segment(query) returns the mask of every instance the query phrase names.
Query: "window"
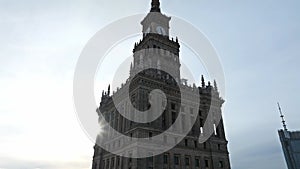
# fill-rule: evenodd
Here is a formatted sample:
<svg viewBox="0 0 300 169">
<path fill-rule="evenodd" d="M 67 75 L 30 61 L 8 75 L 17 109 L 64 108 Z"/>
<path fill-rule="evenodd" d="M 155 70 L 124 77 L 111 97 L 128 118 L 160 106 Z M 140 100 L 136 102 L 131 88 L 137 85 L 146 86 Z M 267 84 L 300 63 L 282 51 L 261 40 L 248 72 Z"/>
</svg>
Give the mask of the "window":
<svg viewBox="0 0 300 169">
<path fill-rule="evenodd" d="M 109 166 L 109 159 L 107 159 L 106 162 L 105 166 L 106 166 L 107 169 Z"/>
<path fill-rule="evenodd" d="M 190 165 L 190 157 L 185 157 L 185 165 L 188 166 Z"/>
<path fill-rule="evenodd" d="M 200 117 L 201 115 L 202 117 L 202 111 L 200 109 L 198 113 Z"/>
<path fill-rule="evenodd" d="M 103 167 L 102 168 L 106 167 L 105 166 L 105 160 L 102 160 Z M 96 164 L 94 164 L 95 169 L 96 168 Z"/>
<path fill-rule="evenodd" d="M 219 161 L 219 168 L 224 168 L 224 166 L 223 161 Z"/>
<path fill-rule="evenodd" d="M 207 160 L 205 160 L 205 167 L 209 167 L 209 161 Z"/>
<path fill-rule="evenodd" d="M 153 154 L 154 153 L 150 152 L 148 154 L 149 157 L 147 158 L 148 166 L 153 166 L 154 159 Z"/>
<path fill-rule="evenodd" d="M 151 154 L 151 156 L 147 158 L 148 163 L 153 163 L 153 156 Z"/>
<path fill-rule="evenodd" d="M 114 157 L 112 157 L 111 162 L 111 166 L 114 167 Z"/>
<path fill-rule="evenodd" d="M 221 150 L 221 146 L 222 145 L 218 144 L 218 150 Z"/>
<path fill-rule="evenodd" d="M 174 165 L 179 165 L 179 155 L 174 155 Z"/>
<path fill-rule="evenodd" d="M 120 166 L 120 157 L 117 157 L 117 166 Z"/>
<path fill-rule="evenodd" d="M 195 167 L 200 167 L 200 159 L 201 158 L 197 157 L 195 159 Z"/>
<path fill-rule="evenodd" d="M 203 144 L 203 148 L 206 149 L 207 147 L 207 145 L 205 141 Z"/>
<path fill-rule="evenodd" d="M 149 140 L 152 140 L 153 133 L 151 132 L 149 132 Z"/>
<path fill-rule="evenodd" d="M 164 164 L 168 164 L 169 162 L 169 154 L 164 154 L 163 161 Z"/>
<path fill-rule="evenodd" d="M 204 119 L 200 118 L 200 127 L 203 127 L 203 120 Z"/>
<path fill-rule="evenodd" d="M 185 146 L 188 146 L 188 141 L 189 140 L 185 139 Z"/>
<path fill-rule="evenodd" d="M 172 112 L 172 123 L 174 123 L 176 119 L 176 112 Z M 176 126 L 175 124 L 174 126 Z"/>
<path fill-rule="evenodd" d="M 220 128 L 218 127 L 217 126 L 216 133 L 218 137 L 222 136 L 220 134 Z"/>
<path fill-rule="evenodd" d="M 198 143 L 197 140 L 194 140 L 194 145 L 196 149 L 198 147 Z"/>
<path fill-rule="evenodd" d="M 132 153 L 130 151 L 129 156 L 129 163 L 133 162 L 132 161 Z"/>
<path fill-rule="evenodd" d="M 176 105 L 174 104 L 176 103 L 171 103 L 171 109 L 174 110 L 175 110 Z"/>
</svg>

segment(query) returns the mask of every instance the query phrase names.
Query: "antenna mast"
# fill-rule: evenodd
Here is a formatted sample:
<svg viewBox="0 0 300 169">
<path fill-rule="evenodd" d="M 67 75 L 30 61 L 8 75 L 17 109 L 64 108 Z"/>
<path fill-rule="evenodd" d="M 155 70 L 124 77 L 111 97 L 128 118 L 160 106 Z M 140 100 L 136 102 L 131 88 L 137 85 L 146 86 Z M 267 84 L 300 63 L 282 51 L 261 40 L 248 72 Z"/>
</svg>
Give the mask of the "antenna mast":
<svg viewBox="0 0 300 169">
<path fill-rule="evenodd" d="M 284 130 L 287 130 L 287 127 L 285 121 L 284 116 L 281 109 L 279 102 L 276 104 L 278 104 L 279 112 L 280 112 L 280 116 L 282 120 Z"/>
</svg>

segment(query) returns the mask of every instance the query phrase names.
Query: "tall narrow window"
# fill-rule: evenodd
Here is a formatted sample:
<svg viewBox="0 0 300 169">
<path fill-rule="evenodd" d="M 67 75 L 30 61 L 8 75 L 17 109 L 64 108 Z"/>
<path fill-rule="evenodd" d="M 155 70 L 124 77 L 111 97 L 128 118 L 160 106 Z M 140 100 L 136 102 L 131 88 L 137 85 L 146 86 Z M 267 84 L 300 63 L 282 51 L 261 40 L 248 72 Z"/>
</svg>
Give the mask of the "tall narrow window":
<svg viewBox="0 0 300 169">
<path fill-rule="evenodd" d="M 179 155 L 174 155 L 174 165 L 179 165 Z"/>
<path fill-rule="evenodd" d="M 205 160 L 205 167 L 207 167 L 208 169 L 209 165 L 209 161 L 207 160 Z"/>
<path fill-rule="evenodd" d="M 174 123 L 176 119 L 176 112 L 172 112 L 172 123 Z M 175 124 L 174 126 L 176 126 Z"/>
<path fill-rule="evenodd" d="M 174 110 L 175 110 L 176 106 L 175 103 L 171 103 L 171 109 Z"/>
<path fill-rule="evenodd" d="M 164 154 L 163 163 L 165 164 L 169 164 L 169 154 Z"/>
<path fill-rule="evenodd" d="M 152 140 L 153 133 L 151 132 L 149 132 L 149 140 Z"/>
<path fill-rule="evenodd" d="M 190 157 L 185 157 L 185 165 L 188 166 L 190 165 Z"/>
<path fill-rule="evenodd" d="M 224 164 L 223 161 L 219 161 L 219 168 L 224 168 Z"/>
<path fill-rule="evenodd" d="M 199 157 L 195 157 L 195 167 L 200 167 L 200 158 Z"/>
</svg>

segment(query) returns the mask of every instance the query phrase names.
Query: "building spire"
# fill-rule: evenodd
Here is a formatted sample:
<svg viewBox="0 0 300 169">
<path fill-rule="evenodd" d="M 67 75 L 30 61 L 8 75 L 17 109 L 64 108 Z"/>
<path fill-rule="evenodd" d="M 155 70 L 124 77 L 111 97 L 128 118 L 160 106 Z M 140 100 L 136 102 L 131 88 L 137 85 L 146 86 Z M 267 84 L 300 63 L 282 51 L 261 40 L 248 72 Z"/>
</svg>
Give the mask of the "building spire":
<svg viewBox="0 0 300 169">
<path fill-rule="evenodd" d="M 152 0 L 151 7 L 151 11 L 149 12 L 161 12 L 160 9 L 160 4 L 159 0 Z"/>
<path fill-rule="evenodd" d="M 287 127 L 285 122 L 284 115 L 283 116 L 282 111 L 279 103 L 277 103 L 278 105 L 279 110 L 281 119 L 282 119 L 283 126 L 284 130 L 287 130 Z"/>
</svg>

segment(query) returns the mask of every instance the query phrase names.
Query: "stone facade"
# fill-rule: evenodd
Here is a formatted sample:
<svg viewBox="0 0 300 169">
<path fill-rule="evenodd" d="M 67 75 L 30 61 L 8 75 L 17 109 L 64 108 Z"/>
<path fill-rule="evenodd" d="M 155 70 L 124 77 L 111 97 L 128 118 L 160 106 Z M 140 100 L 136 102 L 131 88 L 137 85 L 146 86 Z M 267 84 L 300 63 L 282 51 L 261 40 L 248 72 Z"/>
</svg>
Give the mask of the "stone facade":
<svg viewBox="0 0 300 169">
<path fill-rule="evenodd" d="M 171 127 L 177 118 L 181 124 L 172 129 L 180 133 L 190 128 L 187 135 L 181 140 L 175 135 L 168 136 L 168 140 L 164 139 L 156 145 L 152 145 L 154 150 L 157 146 L 173 142 L 177 143 L 175 147 L 159 155 L 151 156 L 151 149 L 147 148 L 150 157 L 144 158 L 130 158 L 130 147 L 144 147 L 140 145 L 131 144 L 128 140 L 124 140 L 115 133 L 108 131 L 103 131 L 107 133 L 101 141 L 105 142 L 106 150 L 102 148 L 97 144 L 94 146 L 93 169 L 202 169 L 230 169 L 229 155 L 228 151 L 223 122 L 222 117 L 219 123 L 212 121 L 210 126 L 214 132 L 205 143 L 199 143 L 199 135 L 203 134 L 204 127 L 209 111 L 221 114 L 221 107 L 224 101 L 219 95 L 216 84 L 216 82 L 213 87 L 209 82 L 206 84 L 202 76 L 202 85 L 198 87 L 194 84 L 190 87 L 186 81 L 181 79 L 180 72 L 180 62 L 179 58 L 180 46 L 178 39 L 169 37 L 169 23 L 171 18 L 160 13 L 159 0 L 153 0 L 151 11 L 141 23 L 143 27 L 143 36 L 140 42 L 136 43 L 133 52 L 134 59 L 130 69 L 130 76 L 124 85 L 123 83 L 120 88 L 111 95 L 109 86 L 108 91 L 102 94 L 101 102 L 97 112 L 99 117 L 103 117 L 113 129 L 131 138 L 150 138 L 160 134 Z M 125 113 L 132 112 L 128 105 L 130 102 L 138 111 L 144 111 L 153 108 L 149 102 L 150 92 L 155 89 L 159 89 L 165 93 L 167 99 L 162 103 L 165 108 L 162 114 L 156 119 L 147 123 L 139 123 L 128 120 L 118 112 L 116 106 L 120 106 Z M 125 153 L 129 153 L 128 158 L 110 153 L 107 150 L 118 150 L 118 147 L 126 147 L 126 150 L 121 150 Z M 199 104 L 194 103 L 194 98 L 200 96 L 199 100 Z M 129 99 L 126 98 L 126 90 L 129 89 Z M 114 97 L 118 100 L 119 105 L 115 105 Z M 170 72 L 161 71 L 162 67 Z M 193 94 L 196 90 L 198 95 Z"/>
</svg>

